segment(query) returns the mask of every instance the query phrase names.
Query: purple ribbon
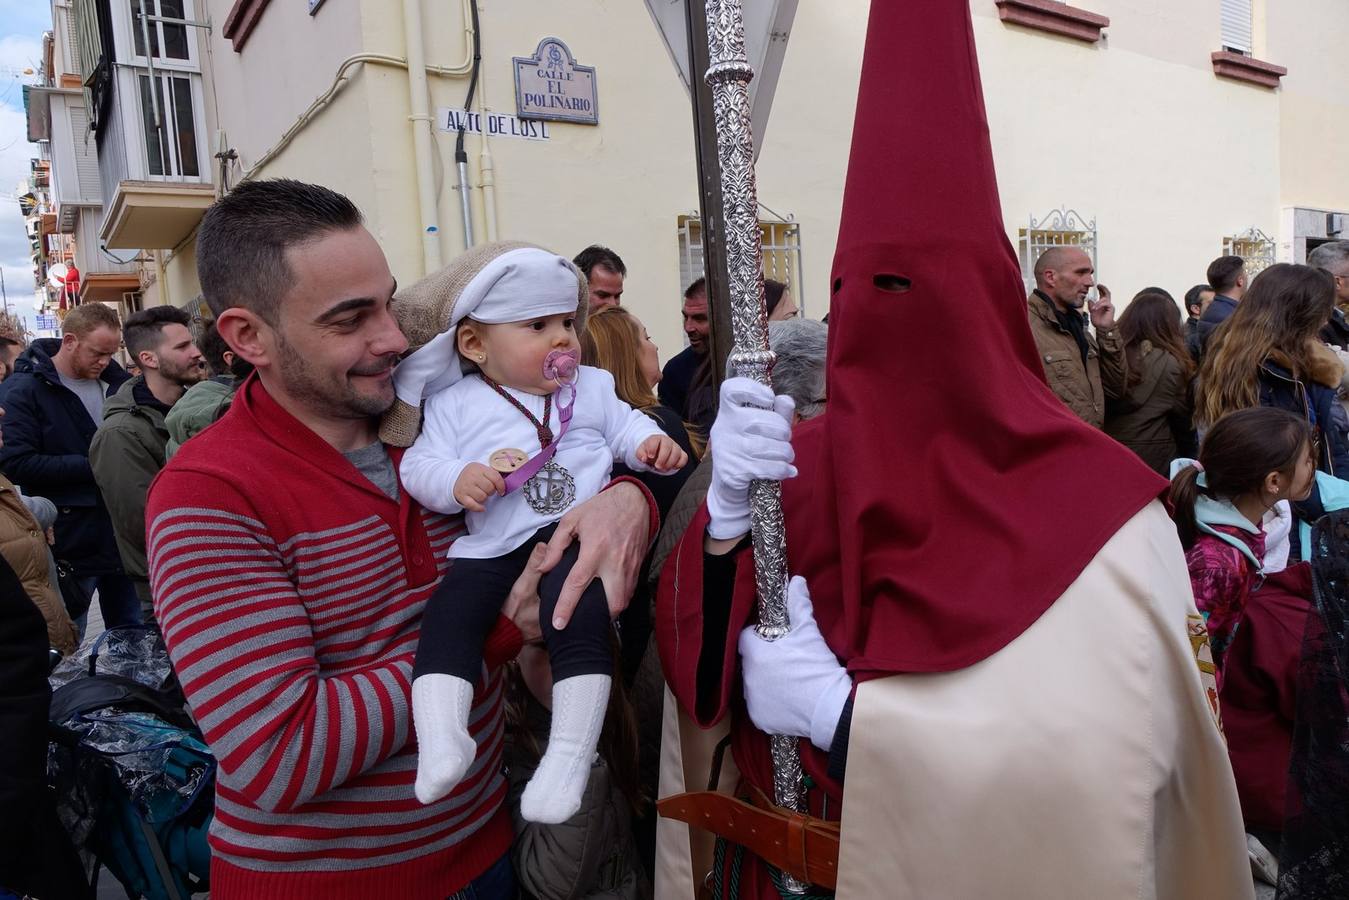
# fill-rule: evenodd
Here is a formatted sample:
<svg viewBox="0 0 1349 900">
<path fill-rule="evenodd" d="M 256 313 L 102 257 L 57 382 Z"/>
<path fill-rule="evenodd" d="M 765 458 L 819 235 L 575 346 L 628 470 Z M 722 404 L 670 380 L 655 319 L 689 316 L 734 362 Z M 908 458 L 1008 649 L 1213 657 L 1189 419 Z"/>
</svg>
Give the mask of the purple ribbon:
<svg viewBox="0 0 1349 900">
<path fill-rule="evenodd" d="M 544 375 L 558 383 L 558 387 L 553 396 L 559 419 L 559 430 L 551 443 L 530 459 L 520 468 L 508 474 L 504 479 L 506 494 L 515 491 L 541 470 L 553 457 L 570 424 L 576 393 L 575 384 L 579 362 L 579 354 L 576 350 L 560 351 L 551 351 L 544 363 Z M 562 402 L 564 391 L 567 395 L 566 404 Z"/>
</svg>

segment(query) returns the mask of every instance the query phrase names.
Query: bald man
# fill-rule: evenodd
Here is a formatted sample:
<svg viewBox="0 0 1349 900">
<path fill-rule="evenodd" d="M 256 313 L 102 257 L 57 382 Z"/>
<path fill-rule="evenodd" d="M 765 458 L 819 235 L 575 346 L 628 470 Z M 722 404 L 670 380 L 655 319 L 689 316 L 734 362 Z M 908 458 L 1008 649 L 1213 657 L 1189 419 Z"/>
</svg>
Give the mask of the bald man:
<svg viewBox="0 0 1349 900">
<path fill-rule="evenodd" d="M 1041 254 L 1034 267 L 1036 287 L 1028 299 L 1029 321 L 1049 386 L 1073 413 L 1095 428 L 1103 428 L 1106 399 L 1117 399 L 1126 392 L 1127 363 L 1108 288 L 1097 284 L 1099 299 L 1088 304 L 1087 295 L 1093 285 L 1094 267 L 1089 255 L 1078 247 L 1054 247 Z M 1095 335 L 1086 328 L 1088 315 Z"/>
</svg>

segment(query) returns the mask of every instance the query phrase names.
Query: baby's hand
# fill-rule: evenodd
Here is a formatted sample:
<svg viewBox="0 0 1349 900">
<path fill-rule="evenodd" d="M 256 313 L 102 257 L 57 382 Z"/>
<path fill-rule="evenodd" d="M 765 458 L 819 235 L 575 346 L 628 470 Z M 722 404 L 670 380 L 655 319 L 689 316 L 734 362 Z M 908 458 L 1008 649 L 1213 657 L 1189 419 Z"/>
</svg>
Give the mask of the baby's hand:
<svg viewBox="0 0 1349 900">
<path fill-rule="evenodd" d="M 638 448 L 637 459 L 659 472 L 666 473 L 677 471 L 687 463 L 687 454 L 674 440 L 664 435 L 653 435 L 645 440 Z"/>
<path fill-rule="evenodd" d="M 484 504 L 492 495 L 505 495 L 505 484 L 502 475 L 495 470 L 481 463 L 473 462 L 464 467 L 454 486 L 454 499 L 464 508 L 471 511 L 480 512 L 484 511 Z"/>
</svg>

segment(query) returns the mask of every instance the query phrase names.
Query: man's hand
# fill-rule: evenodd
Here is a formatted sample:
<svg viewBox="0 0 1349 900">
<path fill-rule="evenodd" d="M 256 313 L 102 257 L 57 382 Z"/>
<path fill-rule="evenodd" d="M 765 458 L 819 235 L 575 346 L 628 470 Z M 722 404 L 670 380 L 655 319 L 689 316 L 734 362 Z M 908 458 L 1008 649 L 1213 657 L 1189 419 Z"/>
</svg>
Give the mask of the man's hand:
<svg viewBox="0 0 1349 900">
<path fill-rule="evenodd" d="M 501 610 L 502 614 L 511 620 L 521 632 L 525 644 L 534 644 L 542 641 L 542 631 L 539 619 L 539 585 L 543 572 L 540 566 L 545 557 L 547 545 L 539 542 L 533 549 L 524 570 L 514 584 Z"/>
<path fill-rule="evenodd" d="M 1105 285 L 1097 283 L 1098 299 L 1089 304 L 1089 315 L 1093 327 L 1099 330 L 1107 330 L 1113 328 L 1115 324 L 1115 313 L 1109 289 Z"/>
<path fill-rule="evenodd" d="M 577 539 L 581 544 L 579 557 L 563 586 L 555 610 L 553 624 L 559 630 L 566 626 L 584 590 L 598 576 L 603 583 L 611 617 L 615 617 L 627 607 L 636 584 L 637 577 L 651 537 L 648 533 L 650 510 L 644 491 L 630 483 L 620 483 L 572 509 L 560 521 L 553 537 L 548 543 L 546 556 L 539 568 L 544 572 L 550 571 L 561 561 L 564 551 Z"/>
<path fill-rule="evenodd" d="M 480 463 L 474 462 L 467 464 L 461 472 L 455 484 L 453 492 L 455 501 L 468 511 L 483 512 L 486 501 L 491 497 L 505 494 L 505 484 L 502 475 L 494 469 Z"/>
</svg>

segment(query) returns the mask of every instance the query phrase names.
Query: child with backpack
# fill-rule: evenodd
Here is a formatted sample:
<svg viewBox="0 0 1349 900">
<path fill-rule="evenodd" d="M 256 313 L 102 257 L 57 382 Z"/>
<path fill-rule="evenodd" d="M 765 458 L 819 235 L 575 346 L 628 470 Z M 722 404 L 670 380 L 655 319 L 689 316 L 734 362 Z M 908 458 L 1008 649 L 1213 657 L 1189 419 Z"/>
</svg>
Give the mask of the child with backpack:
<svg viewBox="0 0 1349 900">
<path fill-rule="evenodd" d="M 1311 428 L 1305 420 L 1285 411 L 1266 406 L 1237 410 L 1216 421 L 1204 438 L 1197 460 L 1179 459 L 1172 462 L 1171 506 L 1186 557 L 1197 606 L 1206 623 L 1219 689 L 1222 685 L 1225 653 L 1242 619 L 1249 597 L 1265 563 L 1266 535 L 1261 525 L 1264 515 L 1279 502 L 1304 500 L 1310 493 L 1316 470 L 1316 449 Z"/>
</svg>

